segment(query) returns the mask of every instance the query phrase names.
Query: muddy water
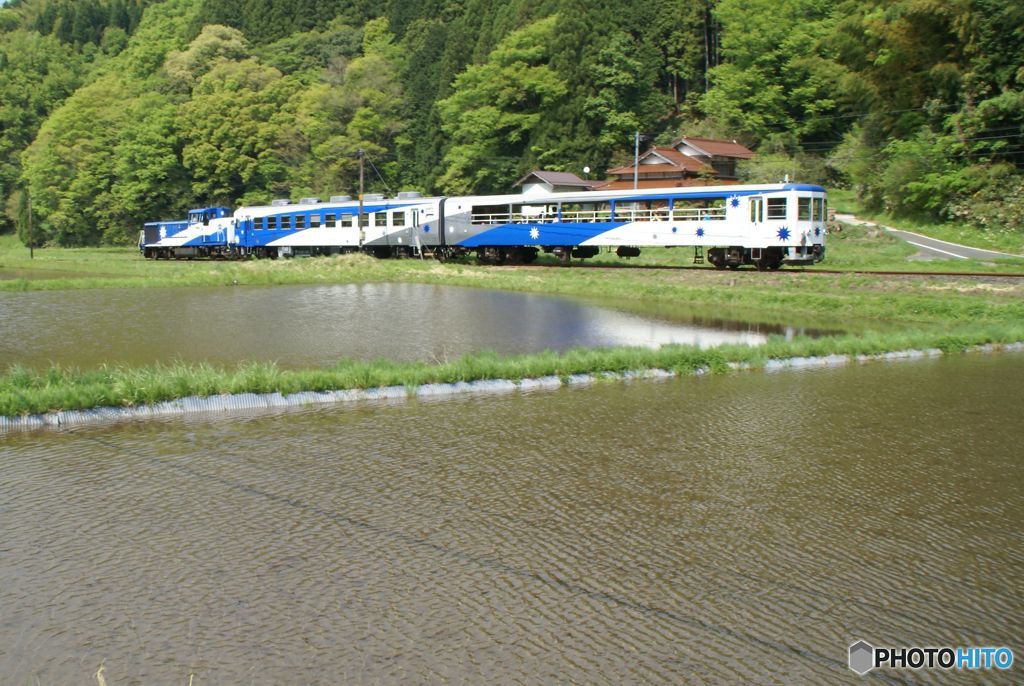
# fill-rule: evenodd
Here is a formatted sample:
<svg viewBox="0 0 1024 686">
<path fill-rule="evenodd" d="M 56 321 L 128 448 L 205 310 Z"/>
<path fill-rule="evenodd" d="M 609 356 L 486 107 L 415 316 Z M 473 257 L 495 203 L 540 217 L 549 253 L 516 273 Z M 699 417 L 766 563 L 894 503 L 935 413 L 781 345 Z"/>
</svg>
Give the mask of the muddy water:
<svg viewBox="0 0 1024 686">
<path fill-rule="evenodd" d="M 787 333 L 782 327 L 721 321 L 711 323 L 635 315 L 566 298 L 441 286 L 400 284 L 365 284 L 361 285 L 67 291 L 0 293 L 0 371 L 13 363 L 42 367 L 53 361 L 84 367 L 121 362 L 142 364 L 177 359 L 231 364 L 240 360 L 275 360 L 286 367 L 327 366 L 345 357 L 361 359 L 442 360 L 486 349 L 508 354 L 611 345 L 657 346 L 666 343 L 690 343 L 706 346 L 729 342 L 759 344 L 771 333 Z"/>
<path fill-rule="evenodd" d="M 550 392 L 273 413 L 223 419 L 177 419 L 100 429 L 8 435 L 0 445 L 0 671 L 9 683 L 91 683 L 101 662 L 107 683 L 261 683 L 685 683 L 861 683 L 846 667 L 846 646 L 860 638 L 878 645 L 1009 645 L 1022 656 L 1024 477 L 1024 356 L 1008 354 L 828 370 L 603 385 Z M 938 682 L 942 676 L 924 671 L 881 674 L 900 681 Z M 985 676 L 996 682 L 1020 682 L 1019 668 Z"/>
</svg>

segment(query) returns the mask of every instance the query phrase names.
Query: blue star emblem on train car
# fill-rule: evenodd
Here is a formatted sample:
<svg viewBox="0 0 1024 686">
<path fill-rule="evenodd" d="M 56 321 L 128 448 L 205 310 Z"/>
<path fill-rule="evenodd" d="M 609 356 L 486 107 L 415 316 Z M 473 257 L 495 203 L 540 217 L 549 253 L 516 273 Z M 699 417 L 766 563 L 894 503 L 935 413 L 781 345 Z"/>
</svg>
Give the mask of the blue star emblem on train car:
<svg viewBox="0 0 1024 686">
<path fill-rule="evenodd" d="M 737 209 L 740 205 L 740 199 L 738 195 L 734 195 L 730 197 L 729 202 L 730 206 Z"/>
<path fill-rule="evenodd" d="M 790 237 L 791 233 L 789 228 L 784 226 L 778 229 L 777 234 L 778 238 L 783 241 L 788 240 Z"/>
<path fill-rule="evenodd" d="M 532 240 L 538 240 L 540 235 L 539 229 L 536 227 L 531 227 L 529 234 Z"/>
<path fill-rule="evenodd" d="M 704 228 L 699 226 L 696 230 L 696 235 L 699 237 L 704 237 L 706 232 Z"/>
<path fill-rule="evenodd" d="M 425 225 L 423 231 L 424 229 L 424 233 L 429 233 L 430 231 L 431 230 L 429 225 Z"/>
<path fill-rule="evenodd" d="M 814 230 L 814 234 L 817 238 L 818 237 L 821 235 L 821 229 L 820 227 L 816 227 Z"/>
</svg>

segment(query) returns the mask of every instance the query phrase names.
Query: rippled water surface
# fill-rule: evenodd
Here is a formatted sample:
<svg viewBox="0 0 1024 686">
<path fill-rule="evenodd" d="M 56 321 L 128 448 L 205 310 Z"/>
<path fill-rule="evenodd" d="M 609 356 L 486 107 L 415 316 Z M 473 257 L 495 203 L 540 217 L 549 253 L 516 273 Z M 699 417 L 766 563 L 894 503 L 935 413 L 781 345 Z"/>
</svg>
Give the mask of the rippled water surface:
<svg viewBox="0 0 1024 686">
<path fill-rule="evenodd" d="M 228 683 L 629 683 L 862 683 L 846 666 L 846 647 L 856 639 L 895 645 L 1010 645 L 1021 658 L 1024 496 L 1024 356 L 1007 354 L 797 373 L 751 374 L 481 397 L 326 408 L 228 418 L 180 418 L 99 429 L 9 435 L 0 439 L 0 672 L 8 683 L 91 683 L 101 662 L 109 684 L 219 684 Z M 874 675 L 936 683 L 941 675 L 923 671 Z M 993 681 L 1020 681 L 1020 667 L 988 676 Z"/>
<path fill-rule="evenodd" d="M 275 360 L 287 367 L 330 365 L 345 357 L 363 359 L 440 360 L 486 349 L 508 354 L 612 345 L 658 346 L 667 343 L 688 343 L 706 346 L 730 342 L 761 344 L 769 333 L 793 333 L 781 327 L 735 322 L 683 321 L 631 314 L 566 298 L 444 286 L 407 284 L 363 284 L 353 285 L 165 289 L 118 289 L 0 293 L 0 369 L 15 363 L 44 367 L 52 361 L 86 367 L 110 362 L 146 363 L 175 360 L 233 363 L 240 360 Z"/>
</svg>

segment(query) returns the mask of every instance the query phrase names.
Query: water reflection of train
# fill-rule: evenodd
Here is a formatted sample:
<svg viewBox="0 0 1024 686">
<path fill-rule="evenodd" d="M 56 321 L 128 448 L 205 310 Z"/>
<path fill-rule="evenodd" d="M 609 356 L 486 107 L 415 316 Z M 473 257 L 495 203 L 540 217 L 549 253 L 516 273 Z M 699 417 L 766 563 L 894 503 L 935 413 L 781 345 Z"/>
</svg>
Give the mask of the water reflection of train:
<svg viewBox="0 0 1024 686">
<path fill-rule="evenodd" d="M 826 191 L 817 185 L 775 184 L 449 197 L 423 197 L 412 191 L 389 198 L 375 194 L 364 194 L 362 204 L 348 196 L 333 196 L 326 202 L 307 197 L 298 202 L 274 201 L 271 205 L 240 207 L 232 214 L 223 206 L 191 210 L 187 221 L 148 222 L 140 237 L 140 250 L 148 258 L 234 257 L 280 257 L 361 251 L 380 257 L 427 255 L 443 260 L 474 254 L 483 263 L 529 263 L 542 251 L 565 259 L 594 257 L 604 248 L 624 257 L 638 256 L 643 247 L 693 247 L 695 261 L 706 259 L 718 268 L 753 265 L 760 269 L 776 269 L 785 264 L 813 264 L 824 258 L 827 210 Z"/>
</svg>

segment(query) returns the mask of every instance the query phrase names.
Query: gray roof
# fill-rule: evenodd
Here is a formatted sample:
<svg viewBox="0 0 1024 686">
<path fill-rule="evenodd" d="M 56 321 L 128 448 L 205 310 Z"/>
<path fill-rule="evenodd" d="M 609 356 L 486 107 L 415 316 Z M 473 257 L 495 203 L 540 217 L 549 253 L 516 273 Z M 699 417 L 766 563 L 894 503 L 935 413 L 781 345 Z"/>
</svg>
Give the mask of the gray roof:
<svg viewBox="0 0 1024 686">
<path fill-rule="evenodd" d="M 539 170 L 530 172 L 515 183 L 516 186 L 521 186 L 532 177 L 536 177 L 543 182 L 553 185 L 560 186 L 576 186 L 584 188 L 590 188 L 594 182 L 583 180 L 573 173 L 552 171 Z"/>
</svg>

